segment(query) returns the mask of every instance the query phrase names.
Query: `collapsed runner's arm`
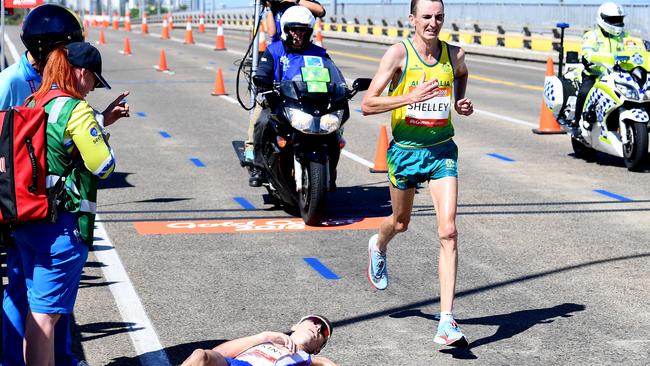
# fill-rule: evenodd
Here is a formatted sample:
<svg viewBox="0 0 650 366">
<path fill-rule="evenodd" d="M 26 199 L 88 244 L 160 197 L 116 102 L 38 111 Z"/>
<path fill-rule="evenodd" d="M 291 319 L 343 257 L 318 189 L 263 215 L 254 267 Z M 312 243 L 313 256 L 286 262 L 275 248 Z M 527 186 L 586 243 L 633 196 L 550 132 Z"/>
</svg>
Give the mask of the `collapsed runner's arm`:
<svg viewBox="0 0 650 366">
<path fill-rule="evenodd" d="M 464 55 L 464 51 L 462 48 L 450 46 L 451 47 L 451 57 L 453 58 L 454 72 L 454 97 L 455 101 L 454 105 L 455 109 L 458 114 L 467 116 L 473 114 L 473 104 L 471 100 L 465 96 L 469 74 L 465 61 Z"/>
<path fill-rule="evenodd" d="M 330 360 L 324 357 L 320 356 L 312 356 L 311 362 L 311 366 L 337 366 L 337 364 Z"/>
<path fill-rule="evenodd" d="M 255 335 L 236 339 L 221 344 L 212 349 L 225 357 L 234 358 L 243 352 L 257 345 L 269 342 L 286 349 L 293 353 L 297 350 L 290 337 L 283 333 L 271 332 L 263 332 Z"/>
<path fill-rule="evenodd" d="M 363 99 L 361 108 L 364 115 L 369 115 L 381 113 L 393 110 L 404 106 L 410 104 L 426 100 L 433 97 L 438 86 L 437 79 L 426 81 L 423 72 L 423 77 L 418 86 L 408 93 L 402 95 L 388 96 L 380 96 L 391 81 L 396 82 L 405 66 L 406 60 L 406 50 L 402 44 L 395 44 L 389 48 L 381 59 L 378 71 L 373 78 L 371 83 Z"/>
</svg>

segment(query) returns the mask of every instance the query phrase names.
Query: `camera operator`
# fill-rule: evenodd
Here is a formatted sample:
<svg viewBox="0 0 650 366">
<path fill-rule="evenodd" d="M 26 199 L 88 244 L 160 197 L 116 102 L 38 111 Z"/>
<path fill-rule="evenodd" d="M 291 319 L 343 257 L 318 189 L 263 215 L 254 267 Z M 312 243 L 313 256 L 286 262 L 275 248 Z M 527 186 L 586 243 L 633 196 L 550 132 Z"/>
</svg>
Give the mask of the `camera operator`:
<svg viewBox="0 0 650 366">
<path fill-rule="evenodd" d="M 280 20 L 285 11 L 289 8 L 296 5 L 303 6 L 310 10 L 314 17 L 321 18 L 325 16 L 326 12 L 323 6 L 318 1 L 312 0 L 264 0 L 264 6 L 271 11 L 267 11 L 267 15 L 266 25 L 268 34 L 272 39 L 272 43 L 281 40 L 282 30 L 280 26 Z"/>
</svg>

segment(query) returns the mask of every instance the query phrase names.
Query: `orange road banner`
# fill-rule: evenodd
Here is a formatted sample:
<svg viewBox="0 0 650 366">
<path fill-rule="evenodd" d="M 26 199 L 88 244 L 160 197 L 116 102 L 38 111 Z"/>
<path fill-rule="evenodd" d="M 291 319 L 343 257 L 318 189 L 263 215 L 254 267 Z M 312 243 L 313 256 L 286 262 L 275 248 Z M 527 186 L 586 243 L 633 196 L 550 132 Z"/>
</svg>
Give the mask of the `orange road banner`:
<svg viewBox="0 0 650 366">
<path fill-rule="evenodd" d="M 43 0 L 4 0 L 5 6 L 5 8 L 33 8 L 43 4 Z"/>
<path fill-rule="evenodd" d="M 212 234 L 235 233 L 276 232 L 294 232 L 340 230 L 377 230 L 384 217 L 379 217 L 367 218 L 331 219 L 318 226 L 306 226 L 302 219 L 290 218 L 266 218 L 254 219 L 194 221 L 137 222 L 133 224 L 140 235 L 173 234 Z"/>
</svg>

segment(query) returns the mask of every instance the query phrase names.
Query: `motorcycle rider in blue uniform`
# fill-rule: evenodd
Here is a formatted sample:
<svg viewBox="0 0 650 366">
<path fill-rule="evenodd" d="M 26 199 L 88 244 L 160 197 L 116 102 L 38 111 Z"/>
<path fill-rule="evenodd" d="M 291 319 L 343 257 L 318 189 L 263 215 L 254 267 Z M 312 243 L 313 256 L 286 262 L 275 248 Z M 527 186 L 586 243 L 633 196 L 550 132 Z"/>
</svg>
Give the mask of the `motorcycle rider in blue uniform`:
<svg viewBox="0 0 650 366">
<path fill-rule="evenodd" d="M 315 19 L 311 12 L 307 8 L 300 6 L 295 6 L 286 10 L 281 18 L 282 36 L 282 41 L 272 43 L 261 57 L 254 80 L 260 92 L 271 87 L 274 81 L 290 80 L 301 73 L 301 67 L 305 66 L 305 57 L 313 57 L 330 58 L 325 49 L 314 44 L 311 41 Z M 267 102 L 262 102 L 264 109 L 255 123 L 254 143 L 255 151 L 259 151 L 259 132 L 263 130 L 268 119 L 269 112 Z M 255 187 L 261 186 L 263 178 L 262 173 L 258 168 L 254 168 L 249 179 L 249 185 Z M 260 165 L 256 154 L 256 165 Z"/>
</svg>

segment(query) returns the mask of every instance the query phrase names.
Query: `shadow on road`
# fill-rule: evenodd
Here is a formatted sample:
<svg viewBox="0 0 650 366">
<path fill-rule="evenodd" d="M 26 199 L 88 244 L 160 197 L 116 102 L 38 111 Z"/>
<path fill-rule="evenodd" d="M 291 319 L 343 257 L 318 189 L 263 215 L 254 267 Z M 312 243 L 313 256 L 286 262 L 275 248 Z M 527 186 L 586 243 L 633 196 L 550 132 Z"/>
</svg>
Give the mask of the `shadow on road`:
<svg viewBox="0 0 650 366">
<path fill-rule="evenodd" d="M 211 349 L 228 340 L 214 340 L 200 341 L 187 343 L 165 348 L 164 351 L 167 355 L 169 360 L 172 365 L 179 365 L 196 349 Z M 109 362 L 106 366 L 126 366 L 139 365 L 142 358 L 147 358 L 147 353 L 138 357 L 120 357 Z M 158 357 L 158 352 L 151 354 L 152 357 Z"/>
<path fill-rule="evenodd" d="M 495 315 L 477 318 L 457 319 L 459 324 L 464 325 L 485 325 L 498 327 L 494 334 L 471 342 L 467 348 L 451 348 L 440 350 L 441 353 L 449 354 L 458 359 L 475 359 L 478 357 L 472 353 L 472 349 L 478 347 L 491 343 L 511 338 L 526 331 L 536 325 L 552 323 L 556 318 L 560 317 L 567 318 L 572 316 L 574 312 L 582 311 L 586 309 L 585 305 L 570 303 L 565 303 L 553 307 L 518 311 L 512 313 Z M 391 314 L 390 318 L 397 318 L 418 317 L 437 322 L 439 318 L 437 314 L 430 314 L 424 313 L 419 309 L 410 309 Z"/>
</svg>

